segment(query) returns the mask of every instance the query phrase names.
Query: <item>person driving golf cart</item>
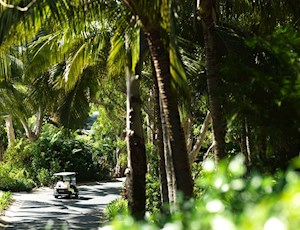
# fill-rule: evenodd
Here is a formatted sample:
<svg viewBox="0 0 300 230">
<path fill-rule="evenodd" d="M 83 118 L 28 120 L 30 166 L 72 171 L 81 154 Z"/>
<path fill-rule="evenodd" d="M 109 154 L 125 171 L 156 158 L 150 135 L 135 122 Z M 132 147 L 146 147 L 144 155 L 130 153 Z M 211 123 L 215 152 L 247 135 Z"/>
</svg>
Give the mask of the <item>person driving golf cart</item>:
<svg viewBox="0 0 300 230">
<path fill-rule="evenodd" d="M 79 194 L 78 190 L 76 186 L 76 172 L 58 172 L 60 173 L 55 173 L 54 176 L 58 177 L 57 183 L 55 184 L 53 193 L 55 198 L 58 198 L 59 196 L 64 197 L 64 196 L 70 198 L 73 196 L 75 196 L 75 198 L 78 198 L 78 194 Z"/>
</svg>

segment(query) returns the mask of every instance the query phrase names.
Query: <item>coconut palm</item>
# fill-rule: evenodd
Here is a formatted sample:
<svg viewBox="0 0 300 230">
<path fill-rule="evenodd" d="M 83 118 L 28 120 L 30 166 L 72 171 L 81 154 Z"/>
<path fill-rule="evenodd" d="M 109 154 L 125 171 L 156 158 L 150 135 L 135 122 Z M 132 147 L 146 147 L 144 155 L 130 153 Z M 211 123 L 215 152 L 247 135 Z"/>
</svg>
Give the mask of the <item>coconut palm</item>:
<svg viewBox="0 0 300 230">
<path fill-rule="evenodd" d="M 105 37 L 107 31 L 95 27 L 91 24 L 90 30 L 86 29 L 85 33 L 74 34 L 64 30 L 64 32 L 59 31 L 41 36 L 35 41 L 30 44 L 28 48 L 31 57 L 27 70 L 28 75 L 33 79 L 32 98 L 39 102 L 39 106 L 48 105 L 54 122 L 69 128 L 78 128 L 83 126 L 90 110 L 90 104 L 96 95 L 99 84 L 98 83 L 99 67 L 103 66 L 100 51 L 106 48 L 100 43 Z"/>
<path fill-rule="evenodd" d="M 184 136 L 179 117 L 177 96 L 172 89 L 172 82 L 182 87 L 184 77 L 183 79 L 179 77 L 183 75 L 175 75 L 179 72 L 182 72 L 180 68 L 175 68 L 179 66 L 176 57 L 176 47 L 172 36 L 169 37 L 165 35 L 172 33 L 172 19 L 171 5 L 172 1 L 148 1 L 126 0 L 124 2 L 131 11 L 133 15 L 136 15 L 140 20 L 147 39 L 151 56 L 154 64 L 162 105 L 162 109 L 164 113 L 170 139 L 170 147 L 171 147 L 176 183 L 178 190 L 182 191 L 186 197 L 191 197 L 193 193 L 193 187 Z"/>
<path fill-rule="evenodd" d="M 0 107 L 2 113 L 6 114 L 6 125 L 11 128 L 8 129 L 9 135 L 8 135 L 10 144 L 14 138 L 13 132 L 12 119 L 13 117 L 19 119 L 25 131 L 27 138 L 30 140 L 34 139 L 34 136 L 31 131 L 28 124 L 27 119 L 32 110 L 32 106 L 26 101 L 26 94 L 28 90 L 28 86 L 24 80 L 23 75 L 23 62 L 18 57 L 18 51 L 11 49 L 11 52 L 0 56 L 0 61 L 2 65 L 1 72 L 1 98 Z"/>
<path fill-rule="evenodd" d="M 216 35 L 214 31 L 215 25 L 219 23 L 220 11 L 219 1 L 202 1 L 199 7 L 202 20 L 204 39 L 205 46 L 206 64 L 207 86 L 208 87 L 209 103 L 212 119 L 214 139 L 215 158 L 218 160 L 223 158 L 226 156 L 225 151 L 225 120 L 223 115 L 222 106 L 222 93 L 221 78 L 218 72 L 218 59 L 217 48 Z"/>
</svg>

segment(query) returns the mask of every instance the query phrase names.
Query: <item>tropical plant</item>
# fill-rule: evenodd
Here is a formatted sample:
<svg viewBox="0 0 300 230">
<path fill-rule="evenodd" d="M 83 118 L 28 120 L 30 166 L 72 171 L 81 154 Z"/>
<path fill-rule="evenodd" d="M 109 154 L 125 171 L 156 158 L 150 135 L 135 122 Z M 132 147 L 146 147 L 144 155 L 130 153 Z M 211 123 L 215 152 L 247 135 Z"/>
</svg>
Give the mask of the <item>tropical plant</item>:
<svg viewBox="0 0 300 230">
<path fill-rule="evenodd" d="M 9 206 L 13 200 L 12 198 L 12 194 L 9 192 L 3 192 L 5 193 L 0 192 L 0 213 L 4 210 L 9 207 Z"/>
<path fill-rule="evenodd" d="M 128 213 L 128 207 L 127 201 L 121 198 L 118 198 L 106 206 L 103 212 L 104 215 L 103 218 L 110 221 L 111 220 L 115 218 L 116 216 L 121 215 L 127 215 Z"/>
<path fill-rule="evenodd" d="M 297 216 L 299 209 L 299 205 L 294 201 L 299 191 L 299 177 L 298 173 L 292 170 L 285 173 L 279 173 L 275 175 L 261 175 L 254 172 L 245 179 L 246 168 L 243 155 L 239 155 L 230 161 L 222 161 L 216 164 L 213 159 L 209 159 L 203 162 L 201 171 L 202 175 L 196 180 L 196 193 L 198 197 L 194 200 L 183 202 L 179 202 L 173 208 L 174 212 L 170 215 L 151 215 L 142 222 L 133 221 L 132 217 L 125 215 L 118 216 L 105 226 L 108 229 L 143 229 L 147 228 L 154 229 L 225 229 L 244 229 L 248 230 L 257 229 L 273 229 L 279 226 L 283 229 L 294 229 L 299 223 Z"/>
<path fill-rule="evenodd" d="M 171 1 L 157 1 L 153 2 L 139 1 L 125 1 L 125 3 L 134 15 L 138 15 L 147 39 L 152 60 L 153 60 L 162 106 L 162 110 L 165 117 L 169 135 L 170 135 L 170 144 L 172 155 L 177 188 L 181 191 L 188 197 L 192 196 L 192 182 L 190 174 L 190 170 L 184 137 L 179 118 L 177 97 L 174 91 L 172 91 L 172 83 L 178 86 L 178 89 L 184 89 L 185 78 L 182 70 L 176 55 L 176 50 L 174 36 L 165 37 L 166 33 L 173 35 L 172 19 L 173 15 Z M 173 75 L 175 81 L 171 80 Z"/>
</svg>

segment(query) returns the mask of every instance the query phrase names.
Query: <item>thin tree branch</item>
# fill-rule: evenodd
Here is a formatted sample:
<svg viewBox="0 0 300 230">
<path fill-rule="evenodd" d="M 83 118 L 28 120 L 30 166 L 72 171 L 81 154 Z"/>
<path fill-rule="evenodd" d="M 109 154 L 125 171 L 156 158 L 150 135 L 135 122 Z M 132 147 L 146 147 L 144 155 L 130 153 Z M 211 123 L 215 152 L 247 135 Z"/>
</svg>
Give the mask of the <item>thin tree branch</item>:
<svg viewBox="0 0 300 230">
<path fill-rule="evenodd" d="M 28 9 L 38 0 L 32 0 L 27 6 L 23 7 L 18 6 L 5 3 L 3 0 L 0 0 L 0 4 L 5 7 L 8 8 L 12 9 L 16 9 L 23 12 L 30 10 Z"/>
<path fill-rule="evenodd" d="M 189 157 L 190 165 L 192 165 L 196 158 L 201 148 L 201 146 L 204 140 L 205 135 L 208 129 L 209 123 L 210 123 L 212 119 L 211 117 L 211 113 L 212 112 L 208 111 L 203 123 L 202 127 L 201 128 L 200 133 L 194 146 L 193 147 L 192 151 L 189 153 Z M 210 150 L 209 148 L 209 150 L 208 153 Z"/>
</svg>

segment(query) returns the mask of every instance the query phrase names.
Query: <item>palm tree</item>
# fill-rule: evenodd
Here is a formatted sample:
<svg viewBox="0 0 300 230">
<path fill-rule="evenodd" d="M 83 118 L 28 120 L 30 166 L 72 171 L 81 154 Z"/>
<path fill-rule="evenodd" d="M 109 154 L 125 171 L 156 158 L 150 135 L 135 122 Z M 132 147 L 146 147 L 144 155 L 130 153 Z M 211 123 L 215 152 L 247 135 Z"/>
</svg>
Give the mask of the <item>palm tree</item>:
<svg viewBox="0 0 300 230">
<path fill-rule="evenodd" d="M 173 37 L 167 37 L 164 35 L 171 33 L 170 6 L 170 1 L 150 1 L 124 0 L 125 5 L 131 10 L 132 14 L 138 16 L 141 21 L 143 29 L 147 38 L 150 52 L 154 65 L 160 95 L 162 104 L 162 109 L 164 113 L 170 139 L 170 144 L 176 181 L 177 189 L 184 193 L 185 197 L 191 197 L 193 193 L 193 186 L 188 158 L 184 136 L 179 117 L 177 97 L 174 91 L 172 91 L 172 81 L 173 83 L 170 67 L 176 67 L 175 59 L 174 44 L 172 41 Z"/>
<path fill-rule="evenodd" d="M 225 120 L 223 114 L 222 108 L 221 79 L 218 72 L 218 62 L 216 38 L 215 30 L 215 26 L 218 22 L 220 15 L 219 5 L 219 1 L 207 0 L 209 1 L 201 1 L 199 7 L 202 20 L 204 39 L 205 46 L 206 64 L 207 85 L 208 89 L 209 103 L 212 119 L 214 139 L 214 144 L 215 156 L 216 160 L 226 157 L 225 150 Z"/>
<path fill-rule="evenodd" d="M 146 160 L 145 143 L 143 131 L 143 120 L 141 114 L 141 108 L 140 83 L 144 57 L 147 50 L 145 38 L 140 31 L 140 26 L 136 23 L 130 23 L 131 16 L 127 10 L 123 8 L 124 14 L 123 16 L 116 15 L 111 22 L 116 29 L 111 40 L 111 49 L 108 59 L 109 75 L 122 76 L 126 75 L 127 102 L 126 131 L 128 168 L 126 171 L 126 183 L 128 203 L 131 212 L 134 217 L 138 219 L 143 218 L 145 213 L 146 193 L 146 180 L 145 180 L 147 169 Z M 115 14 L 115 9 L 112 13 Z M 111 14 L 111 11 L 106 13 Z"/>
<path fill-rule="evenodd" d="M 7 132 L 8 130 L 9 144 L 13 142 L 14 138 L 12 122 L 13 117 L 18 118 L 22 125 L 25 131 L 27 138 L 30 140 L 35 139 L 31 131 L 27 122 L 27 116 L 31 113 L 32 106 L 26 102 L 26 93 L 28 90 L 28 86 L 23 78 L 23 64 L 22 60 L 17 57 L 20 56 L 19 52 L 16 52 L 16 49 L 11 49 L 11 53 L 6 53 L 0 56 L 0 60 L 2 67 L 3 72 L 1 72 L 1 98 L 0 105 L 2 113 L 6 113 L 6 123 L 8 127 Z"/>
<path fill-rule="evenodd" d="M 132 215 L 138 219 L 142 219 L 145 214 L 146 192 L 146 183 L 145 178 L 147 170 L 146 159 L 145 141 L 144 138 L 141 111 L 140 84 L 143 56 L 144 49 L 142 47 L 143 39 L 140 39 L 140 60 L 137 64 L 133 73 L 132 70 L 132 63 L 131 48 L 127 40 L 125 43 L 127 56 L 126 73 L 127 95 L 127 126 L 126 124 L 127 142 L 128 165 L 129 173 L 126 174 L 127 180 L 128 202 Z"/>
</svg>

